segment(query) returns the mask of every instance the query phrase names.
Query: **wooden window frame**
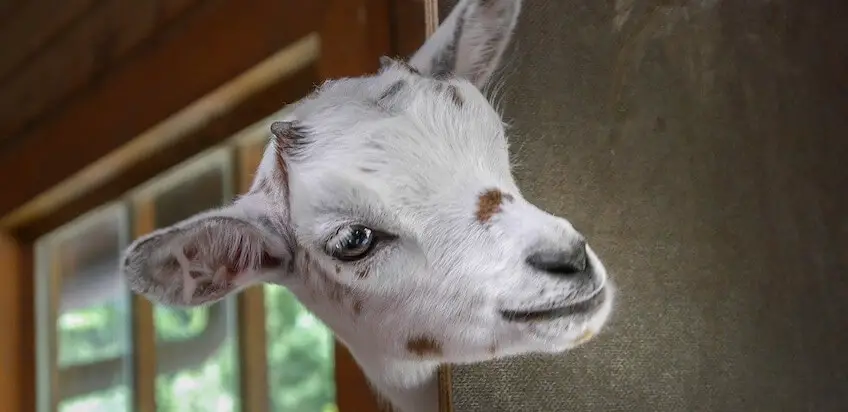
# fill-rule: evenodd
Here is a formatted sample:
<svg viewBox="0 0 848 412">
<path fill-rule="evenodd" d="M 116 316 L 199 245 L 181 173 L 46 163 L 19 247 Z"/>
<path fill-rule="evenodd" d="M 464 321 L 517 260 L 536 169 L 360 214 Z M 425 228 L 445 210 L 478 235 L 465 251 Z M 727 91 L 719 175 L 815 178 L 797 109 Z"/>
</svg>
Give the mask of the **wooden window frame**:
<svg viewBox="0 0 848 412">
<path fill-rule="evenodd" d="M 122 131 L 131 134 L 128 143 L 114 147 L 115 137 L 105 134 L 85 136 L 89 141 L 79 153 L 81 158 L 95 160 L 86 164 L 64 164 L 49 175 L 21 179 L 4 200 L 0 218 L 0 277 L 8 282 L 0 290 L 0 324 L 4 325 L 4 337 L 0 342 L 0 396 L 7 411 L 36 411 L 36 359 L 34 289 L 34 243 L 37 238 L 116 198 L 173 166 L 235 134 L 257 120 L 256 113 L 267 113 L 305 95 L 317 80 L 362 74 L 375 70 L 381 55 L 408 56 L 424 41 L 426 7 L 432 8 L 433 0 L 328 0 L 317 34 L 320 39 L 320 55 L 303 66 L 280 68 L 290 56 L 272 55 L 243 74 L 208 92 L 192 91 L 183 98 L 194 99 L 188 108 L 199 110 L 189 114 L 202 119 L 181 130 L 168 129 L 168 121 L 181 114 L 151 113 L 148 121 Z M 341 412 L 378 410 L 377 402 L 357 365 L 345 348 L 336 343 L 337 404 Z M 211 32 L 201 19 L 173 42 L 136 59 L 105 79 L 102 90 L 139 82 L 145 68 L 153 71 L 180 47 L 191 48 L 190 40 L 198 34 Z M 265 351 L 259 354 L 239 348 L 240 363 L 245 371 L 241 389 L 243 410 L 263 410 L 268 404 L 267 392 L 250 388 L 267 387 Z M 261 290 L 247 292 L 239 302 L 239 324 L 253 331 L 246 336 L 249 342 L 264 342 L 264 334 L 249 325 L 264 324 L 264 306 Z M 73 136 L 74 123 L 66 116 L 31 132 L 43 147 L 65 147 L 67 136 Z M 16 177 L 15 168 L 26 164 L 42 164 L 52 152 L 26 146 L 19 153 L 3 154 L 9 161 L 0 162 L 0 173 Z M 150 337 L 143 345 L 155 345 L 150 304 L 139 296 L 132 300 L 134 330 Z M 97 92 L 83 97 L 71 105 L 68 113 L 87 113 L 115 105 L 114 96 Z M 134 401 L 139 412 L 153 411 L 148 401 L 155 391 L 155 382 L 132 382 Z M 133 350 L 135 368 L 155 368 L 154 350 Z M 356 22 L 363 12 L 371 21 L 364 26 Z M 154 157 L 144 156 L 164 147 L 169 150 Z M 144 208 L 132 212 L 143 219 Z M 134 234 L 139 235 L 150 228 L 139 227 Z M 249 182 L 241 181 L 238 188 L 243 191 Z M 358 27 L 359 33 L 348 32 L 350 27 Z M 237 166 L 248 160 L 238 157 Z M 223 100 L 230 105 L 213 106 Z M 206 16 L 210 21 L 220 16 Z"/>
</svg>

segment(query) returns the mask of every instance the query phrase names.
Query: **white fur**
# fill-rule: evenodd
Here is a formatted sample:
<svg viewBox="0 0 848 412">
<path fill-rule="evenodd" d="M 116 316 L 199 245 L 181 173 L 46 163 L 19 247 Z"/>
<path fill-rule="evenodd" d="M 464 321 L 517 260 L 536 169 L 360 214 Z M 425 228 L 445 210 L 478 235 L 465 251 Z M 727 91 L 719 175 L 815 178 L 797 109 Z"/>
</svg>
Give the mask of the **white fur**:
<svg viewBox="0 0 848 412">
<path fill-rule="evenodd" d="M 614 289 L 599 258 L 588 248 L 589 261 L 595 272 L 590 284 L 541 272 L 527 265 L 527 256 L 535 250 L 560 250 L 575 242 L 580 236 L 567 220 L 546 213 L 523 199 L 511 175 L 503 121 L 480 91 L 484 89 L 512 33 L 520 5 L 519 0 L 464 0 L 410 62 L 425 75 L 418 75 L 398 64 L 387 65 L 377 75 L 328 82 L 296 106 L 289 119 L 305 131 L 305 137 L 285 154 L 289 184 L 280 183 L 276 142 L 268 145 L 252 191 L 230 206 L 195 217 L 137 240 L 128 250 L 122 268 L 134 291 L 162 303 L 176 305 L 209 304 L 256 282 L 272 282 L 289 288 L 345 342 L 376 389 L 401 411 L 437 411 L 436 370 L 439 364 L 473 362 L 532 352 L 559 352 L 572 348 L 600 330 L 610 314 Z M 362 261 L 348 263 L 335 260 L 325 252 L 325 243 L 339 228 L 356 222 L 398 236 Z M 594 311 L 545 321 L 517 322 L 506 320 L 499 311 L 551 308 L 581 301 L 598 292 L 607 297 Z M 433 60 L 453 39 L 459 21 L 466 22 L 458 43 L 455 77 L 443 79 L 428 78 Z M 475 218 L 481 193 L 493 188 L 511 197 L 484 223 Z M 423 336 L 442 345 L 439 352 L 423 358 L 409 351 L 409 340 Z M 229 257 L 252 269 L 228 275 L 221 266 Z M 258 268 L 262 252 L 281 259 L 280 267 Z M 379 98 L 398 81 L 404 81 L 398 93 L 383 99 Z M 190 263 L 183 252 L 188 246 L 199 250 Z M 455 86 L 462 104 L 456 104 L 448 86 Z M 198 282 L 210 286 L 198 298 Z M 199 269 L 203 276 L 189 276 L 189 269 Z"/>
</svg>

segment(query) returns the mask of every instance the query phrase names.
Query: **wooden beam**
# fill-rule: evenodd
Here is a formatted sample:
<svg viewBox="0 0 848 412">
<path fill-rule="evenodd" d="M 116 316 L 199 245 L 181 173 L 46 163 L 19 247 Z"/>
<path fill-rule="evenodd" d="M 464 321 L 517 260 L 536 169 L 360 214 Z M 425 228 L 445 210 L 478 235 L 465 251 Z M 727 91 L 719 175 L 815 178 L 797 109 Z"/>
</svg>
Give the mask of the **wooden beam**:
<svg viewBox="0 0 848 412">
<path fill-rule="evenodd" d="M 375 395 L 366 378 L 353 357 L 344 345 L 336 341 L 334 358 L 335 364 L 336 400 L 339 412 L 382 412 L 387 410 L 386 404 Z"/>
<path fill-rule="evenodd" d="M 331 0 L 320 24 L 322 57 L 319 68 L 323 78 L 337 78 L 349 76 L 358 76 L 376 71 L 379 67 L 379 57 L 388 51 L 390 46 L 389 29 L 389 15 L 388 0 Z"/>
<path fill-rule="evenodd" d="M 140 47 L 162 39 L 172 25 L 178 27 L 195 17 L 191 15 L 180 16 L 185 20 L 172 21 L 175 12 L 181 7 L 191 6 L 183 1 L 166 1 L 169 7 L 164 7 L 157 0 L 142 0 L 129 3 L 119 0 L 67 0 L 57 4 L 52 0 L 32 0 L 9 22 L 10 29 L 0 37 L 7 36 L 13 43 L 1 50 L 8 51 L 0 61 L 0 90 L 4 90 L 0 103 L 6 110 L 0 112 L 0 137 L 18 136 L 24 128 L 30 126 L 42 115 L 96 82 L 98 78 L 118 65 Z M 200 14 L 218 5 L 215 0 L 192 0 L 201 3 L 191 11 Z"/>
<path fill-rule="evenodd" d="M 6 214 L 150 128 L 314 29 L 324 14 L 327 1 L 273 0 L 220 0 L 215 6 L 195 16 L 185 24 L 161 34 L 161 41 L 151 42 L 101 78 L 97 84 L 51 114 L 41 117 L 34 129 L 5 143 L 0 158 L 0 174 L 17 177 L 12 183 L 4 186 L 4 195 L 0 200 L 0 216 Z"/>
<path fill-rule="evenodd" d="M 423 44 L 426 38 L 426 10 L 424 2 L 421 0 L 416 1 L 404 0 L 391 0 L 391 49 L 393 57 L 401 57 L 408 58 Z"/>
<path fill-rule="evenodd" d="M 439 412 L 453 412 L 452 387 L 451 379 L 452 375 L 452 369 L 450 365 L 443 365 L 439 368 L 438 373 Z"/>
<path fill-rule="evenodd" d="M 23 4 L 25 0 L 0 0 L 0 25 L 5 24 L 9 18 L 16 15 Z"/>
<path fill-rule="evenodd" d="M 275 112 L 286 103 L 295 101 L 309 92 L 320 79 L 316 63 L 320 55 L 318 35 L 312 34 L 302 38 L 226 84 L 104 157 L 86 167 L 60 184 L 32 199 L 0 220 L 0 227 L 14 231 L 26 239 L 33 239 L 89 210 L 113 199 L 187 158 L 223 141 L 257 120 Z"/>
<path fill-rule="evenodd" d="M 15 412 L 32 411 L 36 410 L 35 365 L 35 331 L 33 264 L 32 245 L 18 242 L 7 233 L 0 233 L 0 279 L 4 280 L 4 285 L 0 290 L 0 325 L 3 325 L 3 336 L 0 340 L 0 397 L 3 403 L 3 410 Z"/>
<path fill-rule="evenodd" d="M 0 82 L 5 81 L 13 71 L 34 55 L 46 44 L 53 39 L 76 19 L 90 8 L 95 0 L 70 0 L 59 3 L 55 3 L 48 0 L 33 0 L 25 3 L 13 19 L 6 24 L 0 26 L 0 50 L 4 51 L 0 59 Z M 32 24 L 36 21 L 40 24 Z"/>
<path fill-rule="evenodd" d="M 146 298 L 140 295 L 134 294 L 131 297 L 131 308 L 132 342 L 131 349 L 132 367 L 131 376 L 132 400 L 133 410 L 139 412 L 156 412 L 156 389 L 155 385 L 157 368 L 156 334 L 152 303 Z M 152 198 L 135 201 L 134 207 L 133 230 L 134 239 L 155 230 L 155 206 Z"/>
</svg>

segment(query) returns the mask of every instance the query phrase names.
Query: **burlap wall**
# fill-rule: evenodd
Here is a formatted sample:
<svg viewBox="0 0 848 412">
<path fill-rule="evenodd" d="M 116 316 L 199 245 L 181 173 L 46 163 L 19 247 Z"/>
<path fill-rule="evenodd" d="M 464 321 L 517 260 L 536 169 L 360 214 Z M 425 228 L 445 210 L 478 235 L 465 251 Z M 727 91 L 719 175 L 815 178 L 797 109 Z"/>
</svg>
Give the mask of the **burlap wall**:
<svg viewBox="0 0 848 412">
<path fill-rule="evenodd" d="M 566 216 L 587 235 L 620 286 L 619 304 L 610 328 L 595 341 L 564 356 L 514 359 L 451 369 L 453 411 L 848 411 L 848 169 L 848 1 L 767 0 L 577 1 L 527 0 L 505 72 L 505 114 L 514 125 L 513 148 L 522 165 L 516 173 L 527 198 L 549 211 Z M 440 0 L 443 14 L 455 2 Z"/>
</svg>

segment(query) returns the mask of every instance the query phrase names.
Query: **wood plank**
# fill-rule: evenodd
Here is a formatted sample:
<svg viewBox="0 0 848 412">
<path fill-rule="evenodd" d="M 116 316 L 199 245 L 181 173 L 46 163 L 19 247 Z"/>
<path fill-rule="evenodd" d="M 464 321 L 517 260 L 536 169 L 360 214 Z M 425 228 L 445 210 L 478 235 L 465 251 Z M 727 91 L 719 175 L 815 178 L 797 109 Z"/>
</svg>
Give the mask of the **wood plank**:
<svg viewBox="0 0 848 412">
<path fill-rule="evenodd" d="M 225 140 L 235 133 L 251 124 L 259 118 L 272 114 L 281 108 L 281 102 L 293 102 L 307 94 L 320 79 L 317 70 L 317 66 L 313 64 L 264 90 L 220 117 L 210 120 L 197 129 L 187 133 L 154 156 L 148 157 L 125 169 L 119 174 L 112 174 L 107 171 L 102 171 L 108 175 L 95 186 L 81 192 L 73 193 L 62 203 L 53 203 L 45 202 L 46 208 L 38 207 L 37 214 L 29 215 L 32 219 L 17 221 L 15 225 L 4 226 L 14 230 L 15 234 L 23 239 L 34 239 L 86 212 L 110 201 L 154 177 L 164 170 L 177 165 L 186 159 Z"/>
<path fill-rule="evenodd" d="M 426 38 L 426 10 L 423 0 L 409 1 L 411 0 L 391 0 L 391 20 L 392 56 L 398 57 L 408 58 L 423 44 Z"/>
<path fill-rule="evenodd" d="M 0 233 L 0 278 L 4 279 L 4 287 L 0 289 L 0 325 L 4 325 L 3 337 L 0 341 L 0 397 L 3 401 L 3 410 L 14 411 L 34 411 L 36 395 L 35 382 L 35 331 L 33 265 L 32 245 L 19 242 L 6 233 Z"/>
<path fill-rule="evenodd" d="M 32 239 L 86 211 L 110 200 L 151 178 L 161 171 L 228 138 L 258 120 L 277 111 L 287 103 L 294 102 L 309 92 L 320 79 L 316 63 L 320 55 L 320 45 L 316 34 L 312 34 L 294 43 L 151 129 L 74 175 L 63 180 L 61 184 L 29 201 L 22 207 L 0 220 L 0 227 L 13 229 L 26 239 Z"/>
<path fill-rule="evenodd" d="M 337 78 L 349 76 L 358 76 L 376 71 L 379 67 L 379 57 L 389 51 L 390 44 L 389 31 L 389 10 L 387 0 L 335 0 L 330 3 L 321 23 L 322 59 L 320 63 L 320 72 L 323 78 Z"/>
<path fill-rule="evenodd" d="M 131 352 L 132 364 L 132 403 L 134 411 L 143 412 L 156 412 L 156 394 L 155 385 L 157 370 L 156 335 L 152 303 L 146 298 L 140 295 L 132 294 L 131 299 L 132 348 Z M 137 238 L 155 230 L 155 207 L 153 199 L 143 199 L 135 202 L 133 215 L 133 236 Z"/>
<path fill-rule="evenodd" d="M 164 23 L 168 23 L 175 19 L 180 17 L 194 6 L 200 3 L 212 1 L 213 0 L 159 0 L 160 4 L 159 6 L 160 26 Z"/>
<path fill-rule="evenodd" d="M 0 0 L 0 24 L 5 24 L 8 19 L 13 16 L 17 13 L 24 2 L 24 0 Z"/>
<path fill-rule="evenodd" d="M 128 3 L 118 0 L 70 0 L 57 4 L 50 0 L 36 0 L 27 3 L 6 25 L 0 25 L 0 86 L 5 92 L 0 99 L 0 104 L 8 108 L 0 116 L 0 139 L 10 137 L 54 103 L 59 102 L 94 81 L 98 74 L 108 69 L 154 33 L 184 16 L 191 7 L 208 0 L 147 0 Z"/>
<path fill-rule="evenodd" d="M 335 351 L 335 359 L 336 402 L 339 412 L 381 412 L 386 410 L 386 404 L 380 400 L 372 391 L 370 385 L 353 357 L 344 345 L 336 340 Z"/>
<path fill-rule="evenodd" d="M 52 40 L 92 6 L 96 0 L 68 0 L 58 3 L 52 0 L 32 0 L 25 3 L 15 16 L 0 27 L 0 79 L 6 80 L 10 73 Z"/>
<path fill-rule="evenodd" d="M 137 47 L 180 17 L 184 17 L 190 6 L 205 2 L 210 3 L 215 0 L 147 0 L 128 3 L 118 0 L 71 0 L 73 8 L 63 7 L 64 13 L 48 12 L 52 6 L 48 4 L 33 3 L 16 15 L 6 32 L 0 35 L 0 50 L 4 50 L 4 56 L 0 61 L 0 86 L 5 92 L 0 98 L 0 104 L 8 108 L 0 114 L 0 139 L 19 134 L 41 114 L 66 100 L 92 83 Z M 28 39 L 20 46 L 21 39 Z M 51 3 L 45 0 L 38 0 L 42 3 Z M 66 30 L 62 29 L 74 20 Z"/>
<path fill-rule="evenodd" d="M 451 379 L 452 375 L 452 369 L 450 365 L 442 365 L 439 369 L 438 373 L 439 403 L 439 412 L 453 412 L 452 389 Z"/>
<path fill-rule="evenodd" d="M 92 83 L 96 77 L 110 69 L 134 47 L 153 34 L 157 23 L 157 2 L 153 0 L 127 2 L 116 0 L 99 1 L 70 29 L 59 37 L 55 44 L 38 52 L 33 59 L 0 82 L 0 89 L 5 90 L 0 100 L 0 106 L 8 108 L 0 113 L 0 136 L 7 137 L 17 135 L 23 127 L 33 122 L 41 113 Z M 26 17 L 38 21 L 38 15 Z"/>
<path fill-rule="evenodd" d="M 43 119 L 29 132 L 6 144 L 0 156 L 0 172 L 18 176 L 17 184 L 9 185 L 0 201 L 0 216 L 5 214 L 151 127 L 315 28 L 324 12 L 325 3 L 321 1 L 277 0 L 220 0 L 215 6 L 196 15 L 178 29 L 169 30 L 156 42 L 141 50 L 105 76 L 93 87 L 53 114 Z"/>
</svg>

